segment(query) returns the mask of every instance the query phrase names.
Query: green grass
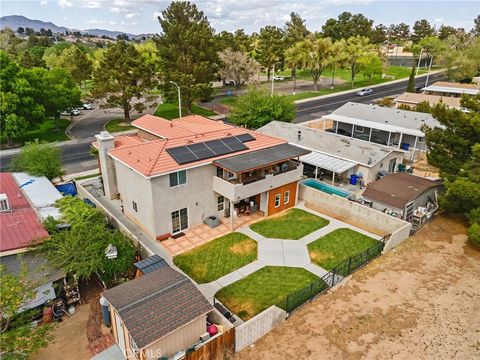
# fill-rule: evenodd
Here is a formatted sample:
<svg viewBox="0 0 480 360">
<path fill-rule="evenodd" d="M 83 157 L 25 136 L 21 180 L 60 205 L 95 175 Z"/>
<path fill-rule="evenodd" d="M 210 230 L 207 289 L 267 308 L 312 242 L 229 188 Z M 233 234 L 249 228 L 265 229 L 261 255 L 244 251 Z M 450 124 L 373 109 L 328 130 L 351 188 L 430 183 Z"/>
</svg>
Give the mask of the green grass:
<svg viewBox="0 0 480 360">
<path fill-rule="evenodd" d="M 340 263 L 355 255 L 360 253 L 369 248 L 379 243 L 377 240 L 347 228 L 342 228 L 333 231 L 311 243 L 307 245 L 312 262 L 327 270 L 331 270 Z"/>
<path fill-rule="evenodd" d="M 164 118 L 169 120 L 178 118 L 179 113 L 178 112 L 178 105 L 173 103 L 165 103 L 159 105 L 155 111 L 154 115 Z M 205 117 L 212 116 L 216 115 L 216 113 L 208 109 L 203 108 L 197 105 L 193 104 L 192 107 L 192 114 L 200 115 Z M 182 116 L 186 116 L 188 111 L 182 107 Z"/>
<path fill-rule="evenodd" d="M 23 135 L 15 138 L 13 140 L 15 144 L 20 145 L 25 144 L 23 143 L 33 141 L 36 139 L 49 142 L 62 141 L 69 140 L 68 136 L 65 133 L 66 128 L 72 123 L 69 120 L 61 118 L 58 122 L 59 126 L 59 130 L 57 132 L 55 129 L 55 119 L 47 119 L 42 123 L 35 129 L 27 132 Z M 3 135 L 0 139 L 2 146 L 6 145 L 7 141 Z"/>
<path fill-rule="evenodd" d="M 230 106 L 237 102 L 238 97 L 236 96 L 228 96 L 230 97 L 225 97 L 220 100 L 220 102 L 221 104 Z"/>
<path fill-rule="evenodd" d="M 174 257 L 174 263 L 198 283 L 207 283 L 217 279 L 252 262 L 257 259 L 257 243 L 244 234 L 234 232 L 211 241 L 192 250 Z"/>
<path fill-rule="evenodd" d="M 118 132 L 135 129 L 136 128 L 129 123 L 125 123 L 124 118 L 119 118 L 121 119 L 113 119 L 107 122 L 104 129 L 110 132 Z"/>
<path fill-rule="evenodd" d="M 229 309 L 242 319 L 246 321 L 271 306 L 279 304 L 290 294 L 306 288 L 314 282 L 318 284 L 318 277 L 302 268 L 281 267 L 273 266 L 267 266 L 228 286 L 223 288 L 216 293 L 215 297 Z M 308 296 L 298 300 L 300 304 L 307 300 Z"/>
<path fill-rule="evenodd" d="M 285 214 L 278 217 L 263 220 L 255 223 L 250 226 L 252 230 L 268 238 L 283 239 L 297 240 L 329 224 L 329 221 L 306 211 L 299 209 L 290 209 Z"/>
</svg>

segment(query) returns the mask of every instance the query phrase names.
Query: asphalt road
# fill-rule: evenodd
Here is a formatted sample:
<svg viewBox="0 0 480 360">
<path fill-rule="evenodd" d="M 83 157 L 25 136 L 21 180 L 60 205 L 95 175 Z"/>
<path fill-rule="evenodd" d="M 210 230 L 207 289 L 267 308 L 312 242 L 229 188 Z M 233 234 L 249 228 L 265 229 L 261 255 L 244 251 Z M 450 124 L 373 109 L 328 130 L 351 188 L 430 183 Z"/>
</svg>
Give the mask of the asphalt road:
<svg viewBox="0 0 480 360">
<path fill-rule="evenodd" d="M 63 149 L 62 160 L 65 167 L 66 173 L 71 174 L 94 169 L 98 166 L 96 159 L 90 155 L 90 144 L 94 139 L 93 135 L 102 130 L 107 118 L 111 119 L 113 114 L 97 109 L 98 110 L 83 111 L 84 115 L 72 129 L 71 133 L 77 140 L 73 142 L 64 143 L 59 146 Z M 317 118 L 336 109 L 349 101 L 365 103 L 371 103 L 377 99 L 402 93 L 406 90 L 407 80 L 393 84 L 388 84 L 375 88 L 373 96 L 359 97 L 354 93 L 348 94 L 343 94 L 299 104 L 297 104 L 297 115 L 293 122 L 299 123 Z M 7 171 L 13 155 L 7 151 L 0 154 L 0 171 Z M 429 83 L 440 80 L 445 79 L 445 75 L 441 74 L 435 74 L 430 76 Z M 417 87 L 425 85 L 425 78 L 421 78 L 416 80 Z"/>
<path fill-rule="evenodd" d="M 403 93 L 406 89 L 408 80 L 407 80 L 393 84 L 387 84 L 373 89 L 374 91 L 373 95 L 360 97 L 352 93 L 339 95 L 299 104 L 297 104 L 297 112 L 293 123 L 299 123 L 315 119 L 333 111 L 348 102 L 356 102 L 369 104 L 376 100 L 386 97 Z M 436 81 L 446 79 L 445 74 L 434 74 L 429 77 L 429 84 Z M 416 87 L 423 87 L 425 84 L 426 78 L 424 77 L 416 79 Z"/>
</svg>

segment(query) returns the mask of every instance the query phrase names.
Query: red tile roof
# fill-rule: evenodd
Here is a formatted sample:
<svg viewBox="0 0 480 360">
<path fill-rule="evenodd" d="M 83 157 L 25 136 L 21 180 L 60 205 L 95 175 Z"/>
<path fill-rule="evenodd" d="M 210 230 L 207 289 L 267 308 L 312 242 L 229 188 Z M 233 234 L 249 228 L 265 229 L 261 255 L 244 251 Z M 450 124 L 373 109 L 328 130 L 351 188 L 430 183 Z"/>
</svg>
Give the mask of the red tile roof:
<svg viewBox="0 0 480 360">
<path fill-rule="evenodd" d="M 10 173 L 0 173 L 0 193 L 6 193 L 12 212 L 0 212 L 0 252 L 10 251 L 24 248 L 30 246 L 48 236 L 48 232 L 44 228 L 39 219 L 36 213 L 24 196 Z"/>
<path fill-rule="evenodd" d="M 145 176 L 151 176 L 164 174 L 198 165 L 211 163 L 212 161 L 278 145 L 287 141 L 273 137 L 205 118 L 195 115 L 172 121 L 148 115 L 132 122 L 136 127 L 140 119 L 144 130 L 149 132 L 158 134 L 162 133 L 165 138 L 131 146 L 120 146 L 108 151 L 110 155 Z M 228 154 L 182 165 L 178 164 L 165 150 L 169 148 L 212 140 L 234 135 L 244 134 L 251 133 L 256 139 L 245 144 L 249 149 L 232 154 Z"/>
</svg>

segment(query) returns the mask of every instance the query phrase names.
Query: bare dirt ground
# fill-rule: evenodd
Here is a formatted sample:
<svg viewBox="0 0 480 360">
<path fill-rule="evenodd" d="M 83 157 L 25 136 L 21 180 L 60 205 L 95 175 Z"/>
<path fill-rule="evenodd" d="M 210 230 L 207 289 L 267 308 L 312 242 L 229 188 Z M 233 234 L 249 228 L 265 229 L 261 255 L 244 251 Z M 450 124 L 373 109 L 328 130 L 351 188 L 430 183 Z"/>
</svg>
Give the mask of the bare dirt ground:
<svg viewBox="0 0 480 360">
<path fill-rule="evenodd" d="M 421 154 L 420 152 L 418 159 L 413 163 L 414 171 L 413 169 L 413 174 L 419 176 L 433 178 L 439 178 L 439 170 L 431 165 L 429 164 L 428 164 L 426 155 L 423 151 Z"/>
<path fill-rule="evenodd" d="M 437 217 L 395 250 L 377 259 L 356 273 L 344 284 L 302 308 L 282 324 L 239 355 L 240 359 L 405 359 L 480 359 L 480 252 L 467 242 L 465 222 L 459 218 L 442 215 Z"/>
</svg>

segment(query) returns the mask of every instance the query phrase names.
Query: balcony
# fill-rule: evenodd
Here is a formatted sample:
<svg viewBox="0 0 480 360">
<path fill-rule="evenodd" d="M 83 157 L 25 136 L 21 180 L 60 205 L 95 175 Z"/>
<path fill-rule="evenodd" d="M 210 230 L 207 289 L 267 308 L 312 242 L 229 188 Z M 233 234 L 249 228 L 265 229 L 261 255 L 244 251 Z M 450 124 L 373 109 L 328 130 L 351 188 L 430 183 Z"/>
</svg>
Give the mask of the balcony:
<svg viewBox="0 0 480 360">
<path fill-rule="evenodd" d="M 251 197 L 256 195 L 301 179 L 303 174 L 303 164 L 294 164 L 289 162 L 288 169 L 284 172 L 268 174 L 261 176 L 256 176 L 248 178 L 241 182 L 236 179 L 229 181 L 214 175 L 213 184 L 213 190 L 219 194 L 230 200 L 237 201 Z"/>
</svg>

